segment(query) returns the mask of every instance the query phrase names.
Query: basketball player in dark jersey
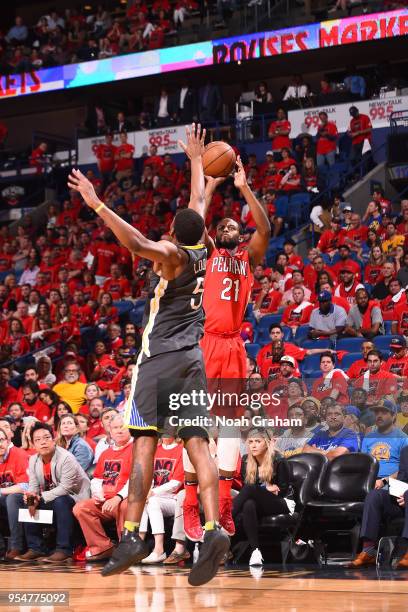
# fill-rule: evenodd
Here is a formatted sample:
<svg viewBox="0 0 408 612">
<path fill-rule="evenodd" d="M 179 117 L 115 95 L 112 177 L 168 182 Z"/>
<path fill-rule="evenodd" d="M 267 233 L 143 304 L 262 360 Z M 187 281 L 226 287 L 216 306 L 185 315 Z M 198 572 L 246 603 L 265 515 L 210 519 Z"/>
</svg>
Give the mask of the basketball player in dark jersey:
<svg viewBox="0 0 408 612">
<path fill-rule="evenodd" d="M 204 232 L 204 221 L 194 210 L 184 209 L 176 215 L 171 230 L 172 241 L 150 241 L 103 204 L 98 198 L 91 183 L 77 170 L 73 170 L 69 178 L 68 187 L 79 191 L 87 204 L 100 216 L 122 244 L 133 253 L 154 262 L 154 273 L 149 318 L 144 330 L 142 347 L 132 381 L 132 390 L 126 412 L 125 421 L 135 439 L 129 488 L 128 507 L 122 538 L 102 572 L 103 577 L 119 573 L 144 559 L 149 553 L 147 544 L 139 536 L 138 529 L 153 475 L 153 462 L 157 441 L 157 433 L 168 419 L 169 395 L 174 389 L 168 387 L 169 379 L 176 382 L 177 393 L 206 390 L 206 380 L 202 354 L 198 344 L 203 332 L 202 292 L 206 260 L 206 248 L 199 242 Z M 184 439 L 185 448 L 197 472 L 206 521 L 204 542 L 201 548 L 198 561 L 194 564 L 189 576 L 189 583 L 196 586 L 206 583 L 215 575 L 220 562 L 229 549 L 229 539 L 218 523 L 218 480 L 217 469 L 208 449 L 208 435 L 206 429 L 199 426 L 187 426 L 179 428 L 178 435 Z M 204 177 L 201 156 L 204 135 L 199 126 L 189 134 L 187 146 L 191 159 L 191 200 L 204 201 Z M 208 417 L 206 405 L 195 405 L 192 401 L 187 408 L 177 411 L 178 418 Z M 160 387 L 160 378 L 166 379 Z"/>
</svg>

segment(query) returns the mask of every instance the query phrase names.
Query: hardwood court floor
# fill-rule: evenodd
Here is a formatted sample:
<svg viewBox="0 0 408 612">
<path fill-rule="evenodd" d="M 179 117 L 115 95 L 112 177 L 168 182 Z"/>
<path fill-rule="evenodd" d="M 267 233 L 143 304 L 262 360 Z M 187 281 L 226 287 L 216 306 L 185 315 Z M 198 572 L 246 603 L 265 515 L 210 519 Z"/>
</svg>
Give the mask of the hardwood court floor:
<svg viewBox="0 0 408 612">
<path fill-rule="evenodd" d="M 49 567 L 45 564 L 30 564 L 0 564 L 0 596 L 11 590 L 39 591 L 68 590 L 70 597 L 70 607 L 11 607 L 6 604 L 0 605 L 0 610 L 19 610 L 23 612 L 45 612 L 71 610 L 77 612 L 109 612 L 113 611 L 158 612 L 221 612 L 226 611 L 241 612 L 299 612 L 325 610 L 331 612 L 400 612 L 408 609 L 408 572 L 387 571 L 379 573 L 374 569 L 351 571 L 339 567 L 319 568 L 284 568 L 274 566 L 258 571 L 258 576 L 252 576 L 247 567 L 240 569 L 222 569 L 212 582 L 200 588 L 191 588 L 187 582 L 188 569 L 153 567 L 136 567 L 123 574 L 109 578 L 102 578 L 99 573 L 100 566 L 75 564 Z"/>
</svg>

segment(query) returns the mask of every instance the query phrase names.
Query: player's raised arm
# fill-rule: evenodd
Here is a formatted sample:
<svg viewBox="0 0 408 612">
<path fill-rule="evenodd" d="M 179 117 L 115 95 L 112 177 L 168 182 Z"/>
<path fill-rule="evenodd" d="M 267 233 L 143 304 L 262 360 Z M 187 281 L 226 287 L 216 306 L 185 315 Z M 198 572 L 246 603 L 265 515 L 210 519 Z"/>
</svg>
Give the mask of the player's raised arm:
<svg viewBox="0 0 408 612">
<path fill-rule="evenodd" d="M 205 218 L 205 184 L 203 167 L 202 162 L 202 155 L 204 148 L 204 142 L 206 133 L 205 129 L 201 130 L 201 125 L 192 123 L 191 129 L 186 126 L 186 136 L 187 144 L 179 140 L 178 143 L 191 161 L 191 191 L 189 207 Z"/>
<path fill-rule="evenodd" d="M 264 208 L 255 196 L 248 184 L 245 172 L 240 156 L 237 156 L 237 165 L 238 169 L 235 174 L 234 181 L 235 186 L 239 189 L 249 207 L 251 213 L 256 225 L 256 231 L 252 236 L 248 245 L 248 249 L 252 268 L 262 261 L 268 248 L 271 232 L 270 223 Z"/>
<path fill-rule="evenodd" d="M 98 197 L 92 184 L 79 170 L 73 169 L 68 180 L 68 186 L 80 193 L 87 205 L 91 208 L 102 218 L 106 225 L 110 228 L 122 245 L 126 247 L 130 252 L 150 260 L 154 262 L 163 263 L 176 267 L 182 263 L 182 254 L 179 250 L 176 245 L 168 241 L 163 241 L 155 242 L 148 239 L 139 231 L 126 222 L 113 211 L 108 208 L 104 204 Z"/>
</svg>

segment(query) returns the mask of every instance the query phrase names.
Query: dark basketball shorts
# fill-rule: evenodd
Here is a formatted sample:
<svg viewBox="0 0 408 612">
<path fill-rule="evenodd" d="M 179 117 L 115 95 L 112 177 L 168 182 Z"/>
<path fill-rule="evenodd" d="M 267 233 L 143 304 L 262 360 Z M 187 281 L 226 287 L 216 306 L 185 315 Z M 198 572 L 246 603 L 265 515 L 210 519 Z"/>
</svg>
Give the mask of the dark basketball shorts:
<svg viewBox="0 0 408 612">
<path fill-rule="evenodd" d="M 211 419 L 207 407 L 207 385 L 203 358 L 201 350 L 198 346 L 164 353 L 148 358 L 145 353 L 141 352 L 132 376 L 132 385 L 124 419 L 133 436 L 161 434 L 166 433 L 186 439 L 193 436 L 208 438 L 207 427 L 211 426 Z"/>
</svg>

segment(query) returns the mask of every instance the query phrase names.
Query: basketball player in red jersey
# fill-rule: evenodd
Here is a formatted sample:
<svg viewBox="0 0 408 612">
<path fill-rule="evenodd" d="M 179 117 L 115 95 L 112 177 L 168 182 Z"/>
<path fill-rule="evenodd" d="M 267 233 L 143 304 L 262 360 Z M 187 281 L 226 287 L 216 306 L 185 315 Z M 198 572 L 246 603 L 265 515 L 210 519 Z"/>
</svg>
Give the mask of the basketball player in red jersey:
<svg viewBox="0 0 408 612">
<path fill-rule="evenodd" d="M 240 330 L 250 296 L 254 267 L 263 261 L 269 242 L 271 230 L 266 212 L 249 187 L 242 162 L 238 155 L 234 183 L 248 205 L 255 223 L 256 229 L 246 247 L 240 248 L 240 226 L 235 220 L 228 218 L 223 219 L 217 224 L 215 243 L 207 234 L 206 241 L 208 257 L 204 288 L 203 304 L 205 312 L 204 336 L 201 342 L 207 379 L 237 380 L 234 389 L 228 386 L 227 393 L 239 389 L 241 381 L 246 378 L 246 352 L 240 334 Z M 221 433 L 218 438 L 217 453 L 220 480 L 219 485 L 220 523 L 230 536 L 236 532 L 231 512 L 232 508 L 231 487 L 239 455 L 240 439 L 239 429 L 234 437 L 231 427 L 228 432 Z M 197 479 L 189 461 L 185 462 L 186 494 L 184 506 L 184 524 L 186 535 L 194 541 L 200 540 L 202 535 L 197 496 Z M 190 203 L 195 210 L 205 219 L 214 191 L 223 179 L 207 179 L 204 206 Z M 232 409 L 224 416 L 235 417 Z"/>
</svg>

